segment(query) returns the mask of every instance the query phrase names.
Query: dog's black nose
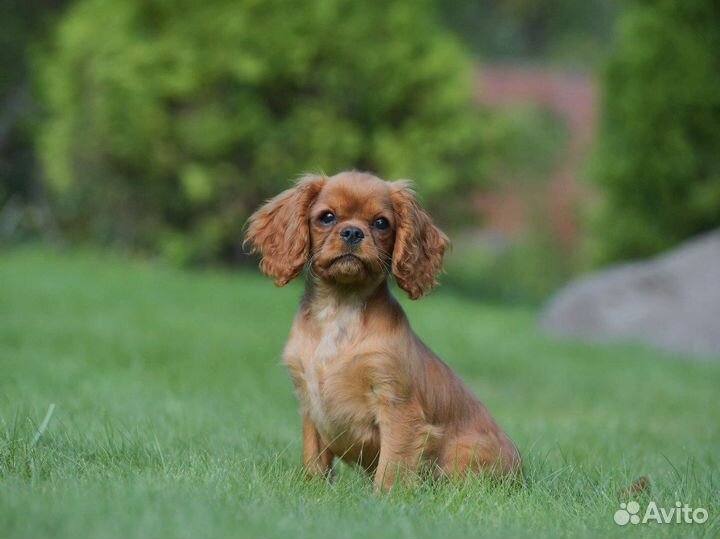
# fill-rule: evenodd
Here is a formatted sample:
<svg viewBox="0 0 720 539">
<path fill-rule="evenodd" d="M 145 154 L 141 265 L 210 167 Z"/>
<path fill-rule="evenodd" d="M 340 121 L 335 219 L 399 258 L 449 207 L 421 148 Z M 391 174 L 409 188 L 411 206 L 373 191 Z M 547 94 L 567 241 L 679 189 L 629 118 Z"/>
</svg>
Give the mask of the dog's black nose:
<svg viewBox="0 0 720 539">
<path fill-rule="evenodd" d="M 343 229 L 340 233 L 340 235 L 345 242 L 349 245 L 355 245 L 360 243 L 364 239 L 364 235 L 363 231 L 359 228 L 350 226 Z"/>
</svg>

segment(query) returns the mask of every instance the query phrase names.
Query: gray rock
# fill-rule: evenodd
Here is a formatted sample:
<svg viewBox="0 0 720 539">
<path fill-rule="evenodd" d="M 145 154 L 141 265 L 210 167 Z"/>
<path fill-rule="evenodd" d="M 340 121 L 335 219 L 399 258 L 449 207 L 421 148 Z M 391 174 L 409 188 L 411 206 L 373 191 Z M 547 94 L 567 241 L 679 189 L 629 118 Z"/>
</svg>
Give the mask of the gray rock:
<svg viewBox="0 0 720 539">
<path fill-rule="evenodd" d="M 541 316 L 541 325 L 553 334 L 597 342 L 612 341 L 631 341 L 645 343 L 663 350 L 688 355 L 720 359 L 720 229 L 691 240 L 660 256 L 646 261 L 623 264 L 596 272 L 571 283 L 557 293 L 548 303 Z"/>
</svg>

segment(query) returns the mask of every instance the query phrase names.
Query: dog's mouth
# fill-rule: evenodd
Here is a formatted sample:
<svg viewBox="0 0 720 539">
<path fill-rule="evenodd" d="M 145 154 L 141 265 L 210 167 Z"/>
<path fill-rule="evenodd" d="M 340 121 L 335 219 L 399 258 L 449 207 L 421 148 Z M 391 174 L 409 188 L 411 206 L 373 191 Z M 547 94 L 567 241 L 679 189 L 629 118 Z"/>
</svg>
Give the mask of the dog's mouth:
<svg viewBox="0 0 720 539">
<path fill-rule="evenodd" d="M 346 261 L 350 262 L 354 261 L 358 262 L 363 263 L 362 259 L 356 255 L 352 253 L 345 253 L 332 259 L 330 265 L 333 265 L 337 263 Z"/>
<path fill-rule="evenodd" d="M 363 282 L 371 276 L 378 274 L 377 269 L 373 267 L 372 263 L 357 253 L 346 251 L 331 257 L 319 263 L 316 272 L 321 277 L 334 282 L 349 284 Z"/>
</svg>

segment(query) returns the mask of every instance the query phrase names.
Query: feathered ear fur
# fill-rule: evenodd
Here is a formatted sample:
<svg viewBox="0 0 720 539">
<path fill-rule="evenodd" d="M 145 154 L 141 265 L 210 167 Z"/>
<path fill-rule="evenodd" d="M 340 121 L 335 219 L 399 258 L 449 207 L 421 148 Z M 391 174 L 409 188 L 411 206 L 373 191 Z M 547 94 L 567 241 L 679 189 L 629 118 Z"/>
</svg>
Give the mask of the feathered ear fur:
<svg viewBox="0 0 720 539">
<path fill-rule="evenodd" d="M 443 256 L 446 249 L 451 245 L 446 235 L 432 223 L 431 218 L 420 205 L 412 188 L 412 182 L 404 180 L 391 183 L 393 206 L 396 218 L 396 235 L 392 258 L 392 272 L 399 286 L 406 291 L 411 299 L 419 299 L 437 284 L 436 275 L 443 270 Z"/>
<path fill-rule="evenodd" d="M 324 177 L 311 176 L 301 178 L 295 187 L 284 191 L 270 200 L 251 216 L 244 246 L 249 246 L 252 253 L 259 252 L 262 257 L 260 264 L 261 271 L 274 280 L 277 285 L 282 287 L 298 275 L 309 258 L 310 238 L 308 209 L 321 190 L 326 180 Z"/>
</svg>

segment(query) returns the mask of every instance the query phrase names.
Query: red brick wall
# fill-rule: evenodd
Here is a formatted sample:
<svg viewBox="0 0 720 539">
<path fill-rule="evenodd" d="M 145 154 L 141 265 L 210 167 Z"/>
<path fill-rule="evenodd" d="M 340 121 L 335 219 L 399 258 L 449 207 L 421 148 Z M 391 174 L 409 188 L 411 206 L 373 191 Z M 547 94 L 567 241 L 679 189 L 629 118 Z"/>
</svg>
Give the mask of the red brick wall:
<svg viewBox="0 0 720 539">
<path fill-rule="evenodd" d="M 529 104 L 546 108 L 565 120 L 569 133 L 567 143 L 560 153 L 560 157 L 542 195 L 543 214 L 547 216 L 550 229 L 561 244 L 570 247 L 576 245 L 580 233 L 577 212 L 578 207 L 591 196 L 590 190 L 580 179 L 581 171 L 587 160 L 595 132 L 597 113 L 597 89 L 593 77 L 587 74 L 533 66 L 482 65 L 478 68 L 475 79 L 475 97 L 485 106 L 498 108 Z M 489 229 L 510 235 L 521 234 L 530 224 L 528 211 L 518 186 L 507 185 L 490 192 L 479 193 L 476 199 L 476 205 Z"/>
</svg>

